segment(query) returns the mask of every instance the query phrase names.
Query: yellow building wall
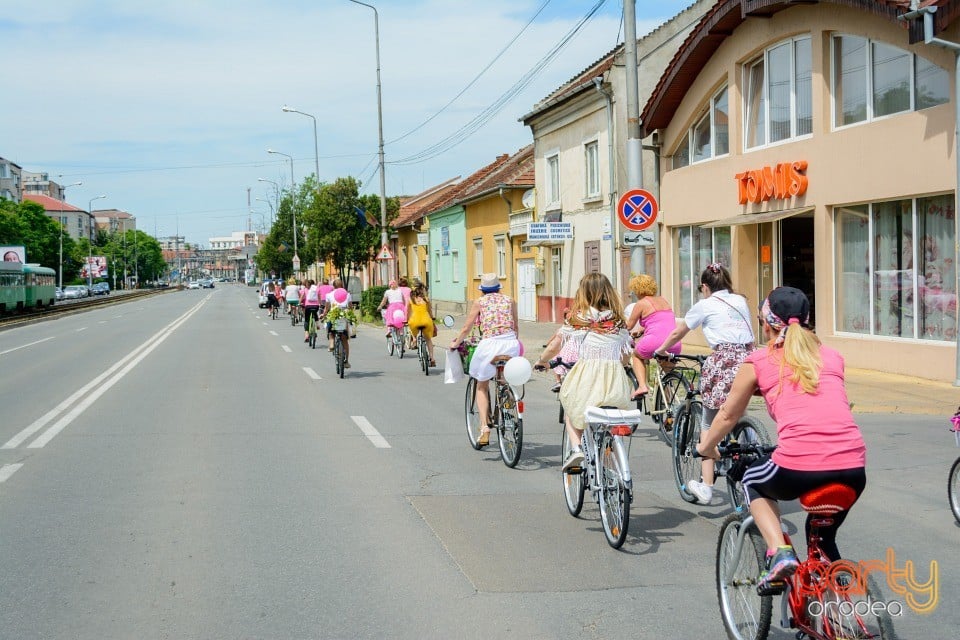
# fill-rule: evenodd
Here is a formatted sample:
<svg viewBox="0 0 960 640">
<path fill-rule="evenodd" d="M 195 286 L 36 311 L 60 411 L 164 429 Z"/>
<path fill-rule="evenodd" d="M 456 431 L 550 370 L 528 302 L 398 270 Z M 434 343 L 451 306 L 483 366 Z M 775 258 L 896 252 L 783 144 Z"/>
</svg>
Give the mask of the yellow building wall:
<svg viewBox="0 0 960 640">
<path fill-rule="evenodd" d="M 520 242 L 512 243 L 509 233 L 509 212 L 522 209 L 521 198 L 527 188 L 504 190 L 503 196 L 510 201 L 510 207 L 498 192 L 466 206 L 467 297 L 468 301 L 476 300 L 482 294 L 479 290 L 480 279 L 476 267 L 476 239 L 482 240 L 482 273 L 497 272 L 497 254 L 496 239 L 503 238 L 505 252 L 503 273 L 499 273 L 502 292 L 512 297 L 516 297 L 516 275 L 515 262 L 520 256 L 533 257 L 526 253 L 518 255 L 515 251 Z"/>
</svg>

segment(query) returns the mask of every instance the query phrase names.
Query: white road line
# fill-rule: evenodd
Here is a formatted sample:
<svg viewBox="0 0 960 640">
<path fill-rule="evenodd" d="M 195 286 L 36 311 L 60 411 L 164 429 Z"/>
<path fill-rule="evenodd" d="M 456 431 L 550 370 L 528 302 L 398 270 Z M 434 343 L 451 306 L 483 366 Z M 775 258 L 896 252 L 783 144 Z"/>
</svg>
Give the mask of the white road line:
<svg viewBox="0 0 960 640">
<path fill-rule="evenodd" d="M 87 327 L 76 328 L 75 332 L 81 332 L 87 329 Z"/>
<path fill-rule="evenodd" d="M 104 324 L 108 322 L 104 320 L 103 320 L 102 320 L 97 323 L 99 324 Z"/>
<path fill-rule="evenodd" d="M 290 347 L 286 345 L 282 345 L 282 349 L 286 352 L 288 353 L 292 352 L 291 348 Z"/>
<path fill-rule="evenodd" d="M 269 326 L 267 322 L 265 322 L 261 323 L 265 326 Z"/>
<path fill-rule="evenodd" d="M 351 416 L 352 419 L 364 434 L 372 443 L 376 448 L 391 448 L 391 446 L 379 432 L 372 425 L 364 416 Z"/>
<path fill-rule="evenodd" d="M 202 306 L 205 301 L 201 301 L 197 305 L 132 351 L 104 372 L 100 374 L 59 404 L 25 428 L 3 445 L 0 449 L 12 449 L 17 447 L 56 418 L 60 414 L 95 388 L 129 361 L 135 357 L 152 343 L 165 337 Z M 66 426 L 68 422 L 61 425 L 57 432 Z"/>
<path fill-rule="evenodd" d="M 322 377 L 318 374 L 310 367 L 303 367 L 303 369 L 307 374 L 311 378 L 315 380 L 322 380 Z"/>
<path fill-rule="evenodd" d="M 268 332 L 274 336 L 278 336 L 278 333 L 276 331 L 272 330 Z"/>
<path fill-rule="evenodd" d="M 0 483 L 2 483 L 9 479 L 16 471 L 20 469 L 24 465 L 21 463 L 14 464 L 7 464 L 0 468 Z"/>
<path fill-rule="evenodd" d="M 48 337 L 43 339 L 39 340 L 3 351 L 0 351 L 0 355 L 2 355 L 25 348 L 54 339 L 54 337 Z"/>
</svg>

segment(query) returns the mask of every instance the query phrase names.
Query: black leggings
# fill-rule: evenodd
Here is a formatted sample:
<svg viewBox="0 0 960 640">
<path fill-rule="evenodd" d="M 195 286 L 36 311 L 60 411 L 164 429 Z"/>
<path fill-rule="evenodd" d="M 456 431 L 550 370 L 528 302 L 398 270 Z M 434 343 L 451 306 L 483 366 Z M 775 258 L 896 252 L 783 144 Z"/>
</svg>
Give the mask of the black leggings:
<svg viewBox="0 0 960 640">
<path fill-rule="evenodd" d="M 304 306 L 304 327 L 305 331 L 309 330 L 309 324 L 311 316 L 313 317 L 316 322 L 318 316 L 319 306 Z"/>
<path fill-rule="evenodd" d="M 758 461 L 745 472 L 742 483 L 750 500 L 760 497 L 776 500 L 795 500 L 805 493 L 831 483 L 838 483 L 852 488 L 855 492 L 858 500 L 866 485 L 865 468 L 860 468 L 826 471 L 804 471 L 787 469 L 777 465 L 768 457 Z M 832 561 L 840 560 L 841 556 L 836 543 L 836 533 L 850 511 L 846 510 L 831 516 L 833 523 L 828 526 L 819 528 L 821 539 L 821 548 Z M 809 538 L 811 521 L 815 516 L 808 513 L 805 526 L 805 533 Z"/>
</svg>

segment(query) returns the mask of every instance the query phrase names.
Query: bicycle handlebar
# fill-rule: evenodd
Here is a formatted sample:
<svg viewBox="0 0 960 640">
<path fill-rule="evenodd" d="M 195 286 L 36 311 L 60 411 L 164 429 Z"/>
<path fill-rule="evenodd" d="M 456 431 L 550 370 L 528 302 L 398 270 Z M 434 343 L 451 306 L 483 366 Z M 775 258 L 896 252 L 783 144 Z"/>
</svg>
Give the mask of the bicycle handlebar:
<svg viewBox="0 0 960 640">
<path fill-rule="evenodd" d="M 679 362 L 682 360 L 686 360 L 691 362 L 695 362 L 700 365 L 704 363 L 708 356 L 699 355 L 695 355 L 664 353 L 655 352 L 653 355 L 658 361 Z"/>
<path fill-rule="evenodd" d="M 766 455 L 773 452 L 778 447 L 775 445 L 765 445 L 761 443 L 753 442 L 744 443 L 735 442 L 721 443 L 717 447 L 720 453 L 720 459 L 727 459 L 742 455 L 761 456 Z M 700 458 L 704 457 L 698 451 L 693 450 L 693 458 Z"/>
</svg>

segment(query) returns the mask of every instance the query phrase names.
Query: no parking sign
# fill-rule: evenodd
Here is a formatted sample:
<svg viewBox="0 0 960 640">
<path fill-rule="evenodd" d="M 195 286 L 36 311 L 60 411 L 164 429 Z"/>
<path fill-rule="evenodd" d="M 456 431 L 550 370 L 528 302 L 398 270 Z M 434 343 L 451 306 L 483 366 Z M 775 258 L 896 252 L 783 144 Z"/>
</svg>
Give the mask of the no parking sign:
<svg viewBox="0 0 960 640">
<path fill-rule="evenodd" d="M 643 189 L 632 189 L 623 194 L 617 204 L 617 214 L 621 224 L 628 229 L 634 231 L 641 231 L 647 229 L 655 223 L 659 210 L 657 201 L 653 194 Z"/>
</svg>

